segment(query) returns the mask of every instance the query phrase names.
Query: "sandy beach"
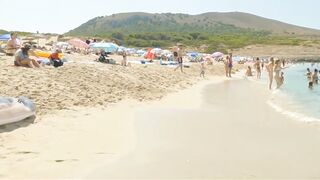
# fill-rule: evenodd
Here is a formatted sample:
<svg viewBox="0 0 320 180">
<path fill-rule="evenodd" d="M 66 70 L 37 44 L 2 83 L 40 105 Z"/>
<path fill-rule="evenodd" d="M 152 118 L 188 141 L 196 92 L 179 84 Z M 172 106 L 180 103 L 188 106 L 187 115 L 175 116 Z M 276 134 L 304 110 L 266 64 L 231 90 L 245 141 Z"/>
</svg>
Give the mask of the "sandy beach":
<svg viewBox="0 0 320 180">
<path fill-rule="evenodd" d="M 70 55 L 66 54 L 65 57 L 68 61 L 63 67 L 55 69 L 52 66 L 39 69 L 34 69 L 14 67 L 12 57 L 1 57 L 0 64 L 1 67 L 0 72 L 0 84 L 1 82 L 0 96 L 10 96 L 14 97 L 21 96 L 25 96 L 36 102 L 38 121 L 43 114 L 53 113 L 56 111 L 68 109 L 75 107 L 89 107 L 104 106 L 118 102 L 124 99 L 135 99 L 139 101 L 144 101 L 160 99 L 166 94 L 189 87 L 203 79 L 199 77 L 200 71 L 200 64 L 192 64 L 190 68 L 186 68 L 184 74 L 178 71 L 174 72 L 173 67 L 161 66 L 158 64 L 144 65 L 131 63 L 131 67 L 124 67 L 117 65 L 111 65 L 93 61 L 99 57 L 92 55 Z M 216 63 L 212 66 L 207 66 L 207 75 L 224 75 L 223 63 Z M 110 56 L 118 62 L 121 62 L 122 56 Z M 137 57 L 129 57 L 129 61 L 137 61 L 142 59 Z"/>
<path fill-rule="evenodd" d="M 268 105 L 267 101 L 271 96 L 265 85 L 245 80 L 240 76 L 230 79 L 218 76 L 200 82 L 183 90 L 170 93 L 158 101 L 139 101 L 139 99 L 129 99 L 103 107 L 90 108 L 86 107 L 76 107 L 59 111 L 59 113 L 48 113 L 42 116 L 41 121 L 26 127 L 16 128 L 22 124 L 7 125 L 1 129 L 0 168 L 0 178 L 46 179 L 50 178 L 57 179 L 73 178 L 80 179 L 159 179 L 166 178 L 175 179 L 198 178 L 208 179 L 217 178 L 266 178 L 271 179 L 288 178 L 303 179 L 320 177 L 319 169 L 320 161 L 318 154 L 320 147 L 319 125 L 315 123 L 306 123 L 294 120 L 277 112 Z"/>
</svg>

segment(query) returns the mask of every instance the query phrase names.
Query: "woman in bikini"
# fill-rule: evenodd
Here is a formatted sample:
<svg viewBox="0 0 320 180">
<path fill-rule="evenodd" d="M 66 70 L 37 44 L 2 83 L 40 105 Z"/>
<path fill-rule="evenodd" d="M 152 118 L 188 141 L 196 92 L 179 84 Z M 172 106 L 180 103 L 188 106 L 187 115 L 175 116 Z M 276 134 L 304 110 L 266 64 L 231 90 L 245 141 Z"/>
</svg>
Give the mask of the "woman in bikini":
<svg viewBox="0 0 320 180">
<path fill-rule="evenodd" d="M 274 69 L 275 74 L 274 77 L 277 85 L 277 89 L 281 87 L 279 86 L 283 85 L 281 84 L 281 80 L 280 73 L 282 68 L 281 67 L 281 62 L 280 60 L 276 60 L 275 62 Z"/>
<path fill-rule="evenodd" d="M 257 75 L 257 79 L 261 79 L 261 64 L 259 58 L 257 58 L 256 61 L 255 65 L 254 65 L 256 69 Z"/>
<path fill-rule="evenodd" d="M 268 72 L 269 82 L 269 88 L 271 91 L 273 80 L 273 73 L 274 65 L 274 61 L 273 57 L 269 60 L 271 61 L 267 64 L 266 68 Z"/>
</svg>

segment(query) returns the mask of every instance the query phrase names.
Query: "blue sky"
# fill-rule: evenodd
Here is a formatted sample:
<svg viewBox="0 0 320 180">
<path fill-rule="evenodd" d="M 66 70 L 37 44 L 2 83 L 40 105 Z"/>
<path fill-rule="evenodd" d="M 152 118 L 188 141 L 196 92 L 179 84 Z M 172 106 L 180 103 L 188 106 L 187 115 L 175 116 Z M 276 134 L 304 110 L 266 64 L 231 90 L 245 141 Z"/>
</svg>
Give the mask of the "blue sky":
<svg viewBox="0 0 320 180">
<path fill-rule="evenodd" d="M 320 0 L 229 0 L 131 0 L 133 1 L 125 0 L 50 0 L 0 0 L 0 29 L 35 32 L 37 31 L 44 32 L 63 33 L 75 28 L 89 20 L 97 16 L 110 15 L 116 13 L 128 12 L 173 13 L 199 14 L 207 12 L 227 12 L 236 11 L 245 12 L 301 26 L 320 29 L 320 13 L 318 13 L 320 5 Z"/>
</svg>

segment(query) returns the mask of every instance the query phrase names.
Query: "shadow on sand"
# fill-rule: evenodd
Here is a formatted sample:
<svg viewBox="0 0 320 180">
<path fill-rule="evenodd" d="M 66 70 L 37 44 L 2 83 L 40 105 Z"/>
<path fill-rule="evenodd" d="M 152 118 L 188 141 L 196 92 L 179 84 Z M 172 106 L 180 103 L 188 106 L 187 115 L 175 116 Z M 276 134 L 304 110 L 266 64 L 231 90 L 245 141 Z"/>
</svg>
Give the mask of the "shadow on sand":
<svg viewBox="0 0 320 180">
<path fill-rule="evenodd" d="M 10 132 L 22 127 L 26 127 L 33 123 L 34 123 L 34 122 L 36 118 L 36 116 L 32 116 L 30 117 L 18 122 L 8 124 L 0 126 L 0 133 L 9 132 Z"/>
</svg>

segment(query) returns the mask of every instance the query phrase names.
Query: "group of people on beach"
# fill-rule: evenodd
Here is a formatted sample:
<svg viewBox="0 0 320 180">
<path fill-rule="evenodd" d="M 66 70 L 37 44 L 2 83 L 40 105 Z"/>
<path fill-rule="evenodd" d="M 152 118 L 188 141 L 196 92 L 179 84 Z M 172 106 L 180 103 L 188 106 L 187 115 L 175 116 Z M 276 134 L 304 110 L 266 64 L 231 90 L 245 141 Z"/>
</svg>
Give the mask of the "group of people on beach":
<svg viewBox="0 0 320 180">
<path fill-rule="evenodd" d="M 273 59 L 275 58 L 271 57 L 266 66 L 266 69 L 268 73 L 269 85 L 269 89 L 272 89 L 273 80 L 275 80 L 277 89 L 281 87 L 283 85 L 284 81 L 284 74 L 281 70 L 285 68 L 285 60 L 281 60 L 279 59 L 275 60 Z M 256 77 L 257 79 L 261 79 L 261 74 L 264 68 L 264 61 L 261 62 L 259 58 L 256 58 L 253 65 L 256 71 Z M 251 65 L 247 67 L 246 76 L 253 76 Z"/>
<path fill-rule="evenodd" d="M 277 89 L 281 87 L 282 84 L 283 86 L 284 80 L 284 73 L 280 71 L 285 68 L 285 60 L 281 60 L 283 61 L 282 64 L 280 59 L 274 60 L 273 56 L 272 58 L 271 56 L 270 61 L 267 65 L 266 68 L 268 72 L 269 82 L 269 88 L 271 91 L 272 87 L 273 79 L 275 79 L 276 83 L 276 87 Z"/>
<path fill-rule="evenodd" d="M 10 38 L 7 43 L 6 55 L 10 56 L 14 56 L 14 65 L 16 66 L 20 66 L 32 68 L 41 68 L 40 63 L 45 64 L 40 61 L 38 61 L 29 57 L 32 56 L 38 58 L 40 57 L 35 53 L 37 46 L 26 43 L 22 45 L 20 41 L 18 41 L 16 33 L 10 33 Z M 63 62 L 60 58 L 58 54 L 62 52 L 58 49 L 54 51 L 56 52 L 51 53 L 48 58 L 50 62 L 49 64 L 51 64 L 55 67 L 63 66 Z"/>
<path fill-rule="evenodd" d="M 308 86 L 311 90 L 314 86 L 314 85 L 318 84 L 318 71 L 319 73 L 318 69 L 314 69 L 314 70 L 312 73 L 311 71 L 308 67 L 307 70 L 306 76 L 308 80 Z"/>
</svg>

